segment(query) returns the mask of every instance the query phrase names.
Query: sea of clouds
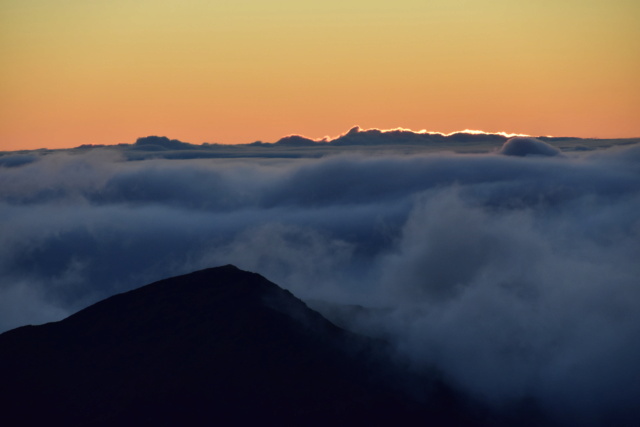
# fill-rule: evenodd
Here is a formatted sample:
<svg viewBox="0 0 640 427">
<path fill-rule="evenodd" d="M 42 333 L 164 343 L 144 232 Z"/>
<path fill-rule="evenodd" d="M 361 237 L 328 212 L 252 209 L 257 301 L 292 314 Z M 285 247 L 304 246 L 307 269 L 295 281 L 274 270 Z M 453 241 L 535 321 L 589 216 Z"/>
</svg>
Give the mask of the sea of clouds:
<svg viewBox="0 0 640 427">
<path fill-rule="evenodd" d="M 0 331 L 26 324 L 57 320 L 99 299 L 166 277 L 229 263 L 265 276 L 353 330 L 389 340 L 402 358 L 416 369 L 437 369 L 449 384 L 498 408 L 531 399 L 559 423 L 598 424 L 639 420 L 640 360 L 640 146 L 565 154 L 539 141 L 514 141 L 492 154 L 471 154 L 343 154 L 335 147 L 319 158 L 154 159 L 127 161 L 119 151 L 108 148 L 49 154 L 6 155 L 0 158 Z"/>
</svg>

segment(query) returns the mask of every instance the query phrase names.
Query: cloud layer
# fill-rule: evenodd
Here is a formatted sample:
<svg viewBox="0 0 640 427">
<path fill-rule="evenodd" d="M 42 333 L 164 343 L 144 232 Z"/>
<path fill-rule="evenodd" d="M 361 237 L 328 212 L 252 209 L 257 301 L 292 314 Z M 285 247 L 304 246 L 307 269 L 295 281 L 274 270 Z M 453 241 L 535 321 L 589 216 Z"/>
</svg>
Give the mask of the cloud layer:
<svg viewBox="0 0 640 427">
<path fill-rule="evenodd" d="M 391 340 L 400 358 L 416 369 L 436 369 L 454 387 L 501 408 L 530 398 L 559 421 L 583 424 L 640 419 L 634 403 L 640 391 L 640 222 L 640 147 L 559 155 L 542 141 L 508 142 L 500 154 L 462 155 L 339 154 L 317 158 L 281 159 L 259 158 L 127 161 L 113 150 L 93 149 L 80 154 L 62 153 L 5 160 L 0 168 L 0 329 L 58 319 L 98 299 L 161 278 L 227 262 L 264 275 L 355 330 Z"/>
</svg>

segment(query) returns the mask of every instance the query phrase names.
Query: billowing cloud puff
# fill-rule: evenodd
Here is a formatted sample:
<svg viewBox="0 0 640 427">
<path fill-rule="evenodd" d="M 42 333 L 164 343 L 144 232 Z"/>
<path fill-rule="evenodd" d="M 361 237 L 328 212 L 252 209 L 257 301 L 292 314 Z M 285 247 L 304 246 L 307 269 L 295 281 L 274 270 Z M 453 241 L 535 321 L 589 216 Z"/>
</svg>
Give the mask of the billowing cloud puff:
<svg viewBox="0 0 640 427">
<path fill-rule="evenodd" d="M 640 393 L 640 262 L 640 148 L 632 146 L 625 149 L 598 150 L 561 156 L 527 156 L 430 154 L 408 156 L 380 150 L 311 158 L 249 158 L 127 161 L 113 150 L 95 149 L 77 153 L 53 153 L 0 169 L 0 329 L 57 319 L 101 298 L 174 274 L 229 263 L 262 273 L 349 328 L 386 339 L 394 345 L 399 359 L 416 369 L 437 369 L 447 383 L 501 409 L 530 400 L 559 423 L 598 424 L 640 420 L 635 400 Z M 544 151 L 534 142 L 525 146 L 524 154 Z"/>
<path fill-rule="evenodd" d="M 506 141 L 499 151 L 501 154 L 513 156 L 555 156 L 560 154 L 560 150 L 538 139 L 529 137 L 513 137 Z"/>
</svg>

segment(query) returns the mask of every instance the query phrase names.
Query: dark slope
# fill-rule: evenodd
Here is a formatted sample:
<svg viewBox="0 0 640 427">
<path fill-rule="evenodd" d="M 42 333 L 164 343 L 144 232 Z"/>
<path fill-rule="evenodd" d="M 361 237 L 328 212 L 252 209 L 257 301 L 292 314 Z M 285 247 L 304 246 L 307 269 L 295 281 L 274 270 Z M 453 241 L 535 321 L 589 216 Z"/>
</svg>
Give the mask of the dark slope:
<svg viewBox="0 0 640 427">
<path fill-rule="evenodd" d="M 60 322 L 19 328 L 0 335 L 0 412 L 5 425 L 38 425 L 43 423 L 61 425 L 137 425 L 143 423 L 154 425 L 245 424 L 257 421 L 285 425 L 422 424 L 465 424 L 471 419 L 461 414 L 455 399 L 441 389 L 419 406 L 383 383 L 382 378 L 390 376 L 372 356 L 375 343 L 334 326 L 289 293 L 257 274 L 244 272 L 232 266 L 224 266 L 160 281 L 97 303 Z"/>
</svg>

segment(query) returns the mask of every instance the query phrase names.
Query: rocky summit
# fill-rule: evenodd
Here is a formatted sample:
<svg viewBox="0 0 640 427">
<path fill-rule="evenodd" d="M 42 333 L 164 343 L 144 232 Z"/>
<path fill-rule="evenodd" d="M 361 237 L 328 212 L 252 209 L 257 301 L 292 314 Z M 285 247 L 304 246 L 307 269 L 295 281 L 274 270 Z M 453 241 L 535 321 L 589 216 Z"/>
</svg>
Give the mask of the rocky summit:
<svg viewBox="0 0 640 427">
<path fill-rule="evenodd" d="M 59 322 L 18 328 L 0 335 L 0 406 L 4 425 L 171 425 L 247 425 L 258 422 L 274 425 L 419 425 L 476 424 L 475 420 L 454 395 L 443 386 L 432 385 L 419 398 L 398 388 L 399 372 L 387 367 L 384 343 L 351 333 L 334 325 L 291 294 L 257 274 L 243 271 L 228 265 L 159 281 L 103 300 Z"/>
</svg>

